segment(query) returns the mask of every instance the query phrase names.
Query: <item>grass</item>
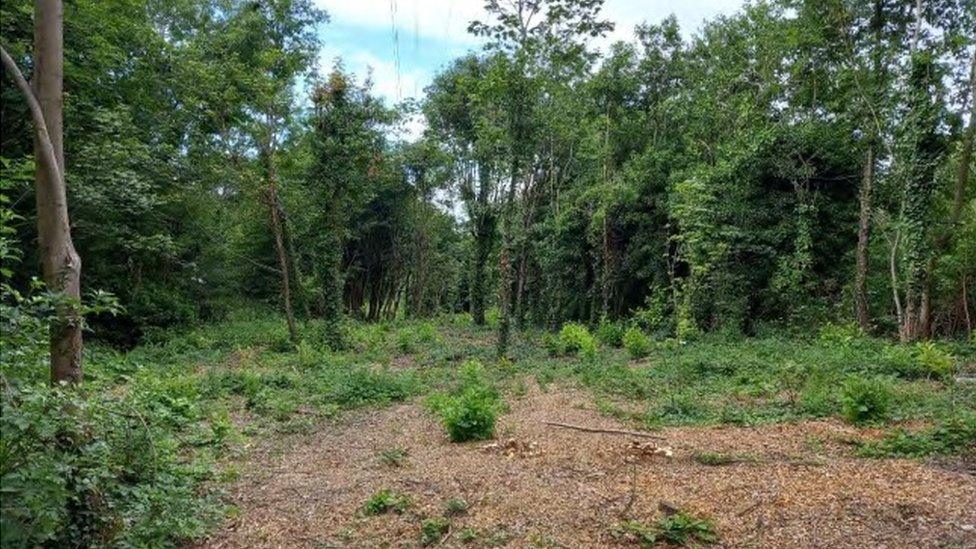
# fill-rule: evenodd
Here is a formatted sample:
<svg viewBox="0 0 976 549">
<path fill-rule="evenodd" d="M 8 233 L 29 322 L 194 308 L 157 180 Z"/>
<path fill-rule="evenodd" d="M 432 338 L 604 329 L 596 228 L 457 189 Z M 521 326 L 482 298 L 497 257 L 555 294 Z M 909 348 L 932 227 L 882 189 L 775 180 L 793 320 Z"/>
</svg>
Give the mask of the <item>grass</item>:
<svg viewBox="0 0 976 549">
<path fill-rule="evenodd" d="M 452 439 L 471 440 L 493 436 L 496 415 L 504 413 L 504 400 L 524 397 L 530 378 L 543 387 L 559 382 L 590 388 L 602 412 L 648 429 L 680 425 L 745 425 L 830 417 L 882 427 L 888 433 L 878 441 L 861 444 L 856 452 L 865 457 L 921 457 L 962 452 L 976 445 L 976 386 L 952 382 L 955 365 L 976 355 L 971 341 L 907 346 L 842 332 L 802 338 L 773 334 L 744 340 L 704 335 L 689 343 L 638 338 L 640 361 L 632 361 L 625 329 L 605 323 L 594 338 L 585 326 L 575 325 L 555 335 L 529 331 L 514 338 L 509 360 L 496 360 L 492 328 L 475 326 L 461 315 L 427 320 L 344 325 L 347 349 L 331 352 L 321 342 L 320 325 L 312 321 L 301 326 L 303 341 L 293 346 L 281 319 L 264 311 L 241 311 L 225 321 L 180 332 L 155 334 L 145 345 L 124 353 L 94 343 L 86 346 L 86 390 L 95 412 L 120 424 L 117 431 L 104 427 L 115 448 L 133 460 L 118 467 L 129 470 L 138 486 L 142 458 L 135 447 L 151 435 L 157 451 L 155 463 L 165 462 L 181 482 L 151 489 L 167 497 L 159 502 L 174 513 L 161 526 L 175 542 L 205 534 L 213 523 L 183 521 L 180 512 L 216 518 L 226 511 L 211 489 L 239 476 L 239 464 L 249 441 L 301 434 L 320 428 L 349 409 L 386 405 L 428 395 Z M 42 415 L 57 424 L 61 408 L 48 404 L 44 365 L 4 364 L 4 378 L 18 380 L 16 401 L 4 402 L 4 426 L 31 425 Z M 376 459 L 390 467 L 403 466 L 409 457 L 403 447 L 380 450 Z M 702 454 L 694 458 L 704 464 L 717 466 L 737 462 L 742 457 Z M 13 502 L 36 495 L 27 481 L 8 495 Z M 383 495 L 368 508 L 401 505 Z M 46 463 L 41 453 L 26 454 L 23 463 Z M 28 478 L 41 469 L 13 471 Z M 50 447 L 37 447 L 29 452 L 48 452 Z M 17 517 L 26 524 L 37 517 Z"/>
</svg>

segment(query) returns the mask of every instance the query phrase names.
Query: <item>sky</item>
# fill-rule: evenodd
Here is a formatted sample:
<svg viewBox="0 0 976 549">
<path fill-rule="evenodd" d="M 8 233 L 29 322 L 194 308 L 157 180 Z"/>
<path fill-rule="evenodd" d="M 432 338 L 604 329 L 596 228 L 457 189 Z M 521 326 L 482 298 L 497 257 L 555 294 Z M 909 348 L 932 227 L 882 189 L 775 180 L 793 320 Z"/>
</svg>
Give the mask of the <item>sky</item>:
<svg viewBox="0 0 976 549">
<path fill-rule="evenodd" d="M 322 28 L 323 47 L 320 60 L 320 72 L 327 73 L 337 57 L 342 59 L 343 65 L 362 79 L 371 74 L 374 92 L 391 104 L 410 98 L 419 98 L 438 71 L 455 58 L 480 47 L 478 39 L 467 33 L 468 22 L 484 18 L 483 0 L 314 0 L 330 14 L 330 23 Z M 598 45 L 632 38 L 634 26 L 645 21 L 657 22 L 674 12 L 686 37 L 694 33 L 704 20 L 723 14 L 733 13 L 743 4 L 743 0 L 605 0 L 604 17 L 616 23 L 616 29 Z M 420 128 L 414 127 L 406 132 L 413 133 Z"/>
</svg>

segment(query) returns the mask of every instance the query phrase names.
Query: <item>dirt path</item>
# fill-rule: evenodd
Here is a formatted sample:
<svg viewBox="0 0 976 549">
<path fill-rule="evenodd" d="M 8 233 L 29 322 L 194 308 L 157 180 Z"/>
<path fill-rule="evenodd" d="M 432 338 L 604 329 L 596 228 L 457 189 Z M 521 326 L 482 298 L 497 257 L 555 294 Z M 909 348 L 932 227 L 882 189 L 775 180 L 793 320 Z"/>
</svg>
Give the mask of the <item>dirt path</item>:
<svg viewBox="0 0 976 549">
<path fill-rule="evenodd" d="M 441 546 L 461 546 L 464 533 L 478 535 L 468 546 L 602 547 L 629 543 L 613 530 L 626 509 L 631 518 L 652 523 L 662 501 L 714 519 L 724 547 L 976 547 L 976 478 L 964 472 L 954 472 L 903 460 L 871 460 L 852 458 L 847 440 L 859 432 L 839 422 L 823 421 L 744 428 L 676 428 L 663 431 L 673 456 L 655 455 L 652 447 L 635 448 L 635 441 L 626 436 L 586 433 L 544 425 L 545 420 L 612 428 L 624 426 L 592 410 L 592 399 L 584 393 L 562 389 L 544 393 L 534 388 L 502 418 L 497 442 L 449 444 L 439 425 L 418 403 L 350 415 L 341 425 L 310 436 L 305 443 L 277 457 L 260 459 L 232 492 L 241 513 L 205 544 L 211 547 L 418 547 L 422 518 L 442 515 L 443 502 L 459 496 L 471 504 L 467 514 L 453 519 L 451 529 Z M 408 493 L 413 503 L 406 513 L 365 517 L 360 510 L 365 500 L 382 488 Z M 743 462 L 718 466 L 702 465 L 693 457 L 696 451 L 740 456 Z M 395 468 L 381 462 L 376 453 L 399 445 L 410 453 L 405 466 Z"/>
</svg>

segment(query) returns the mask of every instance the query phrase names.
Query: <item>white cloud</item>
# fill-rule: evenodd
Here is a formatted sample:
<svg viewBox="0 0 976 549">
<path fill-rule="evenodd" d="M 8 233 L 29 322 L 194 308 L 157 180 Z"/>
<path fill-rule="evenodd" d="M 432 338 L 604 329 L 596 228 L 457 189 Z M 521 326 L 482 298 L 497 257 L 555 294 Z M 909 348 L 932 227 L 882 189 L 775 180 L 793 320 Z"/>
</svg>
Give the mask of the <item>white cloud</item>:
<svg viewBox="0 0 976 549">
<path fill-rule="evenodd" d="M 467 33 L 468 22 L 483 16 L 483 0 L 316 0 L 316 4 L 330 13 L 333 22 L 342 24 L 359 25 L 377 28 L 393 29 L 395 23 L 403 40 L 411 40 L 416 35 L 422 37 L 467 44 L 477 43 L 475 39 Z"/>
</svg>

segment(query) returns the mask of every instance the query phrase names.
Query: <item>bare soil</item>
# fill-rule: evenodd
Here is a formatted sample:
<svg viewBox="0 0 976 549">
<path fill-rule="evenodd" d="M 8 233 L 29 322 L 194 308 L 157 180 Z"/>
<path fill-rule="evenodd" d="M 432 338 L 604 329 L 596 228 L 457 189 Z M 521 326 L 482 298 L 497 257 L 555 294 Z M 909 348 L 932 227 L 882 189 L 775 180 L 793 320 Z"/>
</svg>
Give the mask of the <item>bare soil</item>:
<svg viewBox="0 0 976 549">
<path fill-rule="evenodd" d="M 665 441 L 579 431 L 546 425 L 547 420 L 610 429 L 633 429 L 594 410 L 592 396 L 578 390 L 532 387 L 524 397 L 510 402 L 511 411 L 501 418 L 496 441 L 450 444 L 436 418 L 417 403 L 351 413 L 342 420 L 277 451 L 254 452 L 231 496 L 241 512 L 203 545 L 209 547 L 419 547 L 422 519 L 442 515 L 446 500 L 462 497 L 470 506 L 465 515 L 451 518 L 451 529 L 439 546 L 586 547 L 626 546 L 635 543 L 615 527 L 628 518 L 651 524 L 660 514 L 661 502 L 714 520 L 722 547 L 976 547 L 976 478 L 970 470 L 908 460 L 873 460 L 853 457 L 851 441 L 875 434 L 834 421 L 813 421 L 752 427 L 670 428 L 657 432 Z M 413 503 L 406 512 L 367 516 L 361 511 L 365 500 L 383 488 L 407 493 Z M 395 447 L 405 448 L 410 455 L 402 467 L 384 464 L 377 453 Z M 706 465 L 702 452 L 731 458 L 732 464 Z"/>
</svg>

